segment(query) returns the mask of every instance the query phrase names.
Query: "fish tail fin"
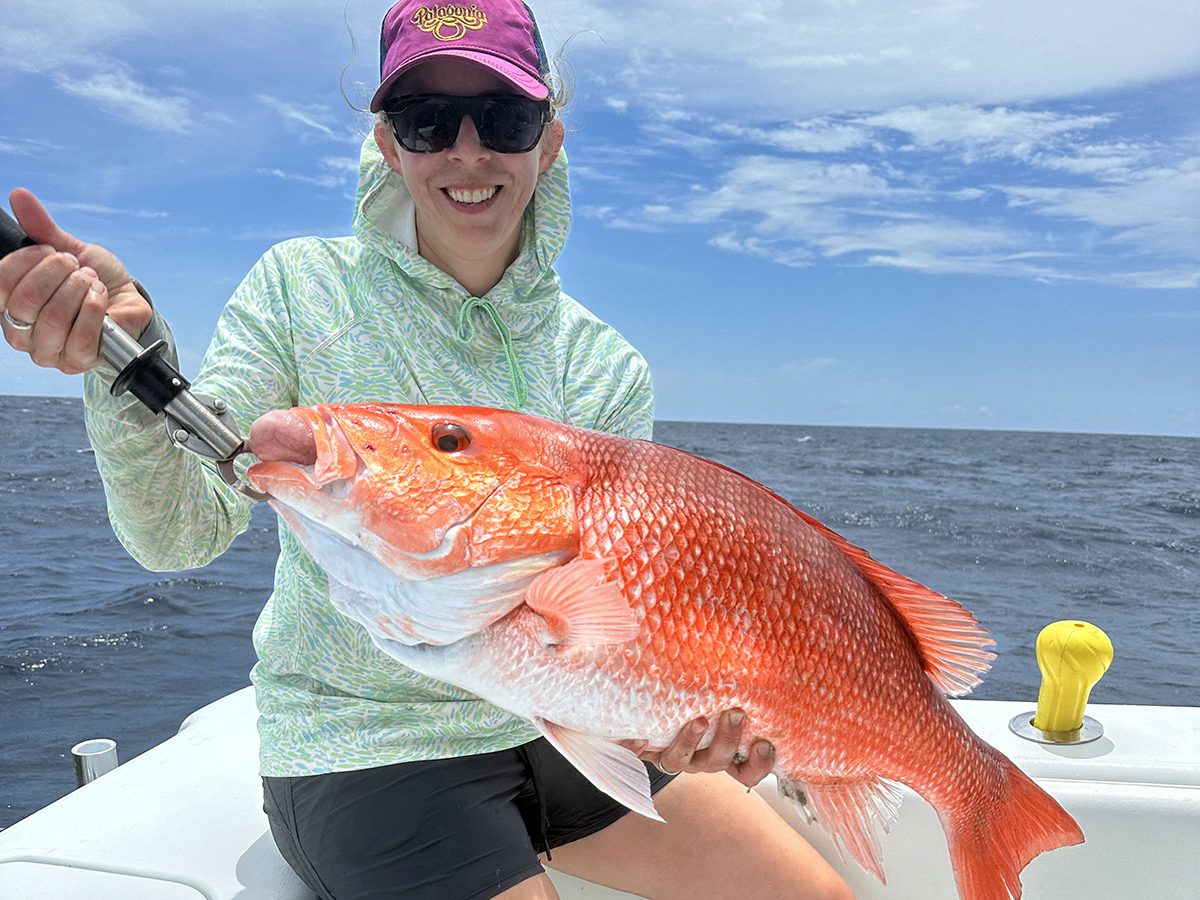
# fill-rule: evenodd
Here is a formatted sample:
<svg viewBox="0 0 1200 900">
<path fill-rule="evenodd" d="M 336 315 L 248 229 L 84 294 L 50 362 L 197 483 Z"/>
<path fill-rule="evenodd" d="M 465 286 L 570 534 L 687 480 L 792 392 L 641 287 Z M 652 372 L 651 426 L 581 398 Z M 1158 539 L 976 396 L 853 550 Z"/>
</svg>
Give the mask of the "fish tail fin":
<svg viewBox="0 0 1200 900">
<path fill-rule="evenodd" d="M 1005 779 L 1004 793 L 998 802 L 988 803 L 984 810 L 973 810 L 952 816 L 945 822 L 952 864 L 960 896 L 964 900 L 1012 900 L 1023 895 L 1019 874 L 1029 862 L 1041 853 L 1061 847 L 1082 843 L 1085 837 L 1075 820 L 1048 794 L 1010 761 L 1001 757 Z"/>
</svg>

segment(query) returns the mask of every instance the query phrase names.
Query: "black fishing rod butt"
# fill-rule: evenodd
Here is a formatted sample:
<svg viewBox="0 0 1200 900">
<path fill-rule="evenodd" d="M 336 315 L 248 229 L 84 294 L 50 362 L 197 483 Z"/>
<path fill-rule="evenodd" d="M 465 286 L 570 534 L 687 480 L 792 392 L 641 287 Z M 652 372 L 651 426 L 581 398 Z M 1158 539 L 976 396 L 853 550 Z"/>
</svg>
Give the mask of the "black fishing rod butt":
<svg viewBox="0 0 1200 900">
<path fill-rule="evenodd" d="M 0 207 L 0 258 L 6 257 L 10 253 L 25 246 L 32 246 L 38 243 L 27 235 L 14 218 L 4 209 Z"/>
</svg>

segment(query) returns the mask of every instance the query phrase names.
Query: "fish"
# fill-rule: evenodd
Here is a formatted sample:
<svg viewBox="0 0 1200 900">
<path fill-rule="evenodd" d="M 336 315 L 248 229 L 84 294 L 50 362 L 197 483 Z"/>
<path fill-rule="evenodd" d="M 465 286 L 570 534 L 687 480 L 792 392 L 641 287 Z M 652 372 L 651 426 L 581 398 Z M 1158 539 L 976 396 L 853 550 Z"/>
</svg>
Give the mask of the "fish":
<svg viewBox="0 0 1200 900">
<path fill-rule="evenodd" d="M 268 413 L 253 425 L 249 446 L 260 458 L 246 473 L 328 576 L 330 603 L 364 627 L 378 647 L 405 666 L 473 693 L 528 721 L 596 787 L 637 813 L 657 819 L 644 765 L 626 742 L 664 749 L 693 718 L 709 717 L 708 745 L 722 709 L 744 710 L 743 751 L 759 738 L 772 742 L 778 790 L 813 812 L 843 853 L 884 882 L 879 833 L 895 818 L 905 784 L 934 806 L 943 827 L 961 899 L 1004 900 L 1021 897 L 1020 871 L 1038 854 L 1084 841 L 1076 820 L 1007 757 L 975 735 L 945 698 L 975 688 L 995 657 L 993 640 L 962 605 L 890 569 L 765 486 L 722 464 L 662 444 L 561 424 L 520 412 L 474 407 L 366 403 L 295 408 Z"/>
</svg>

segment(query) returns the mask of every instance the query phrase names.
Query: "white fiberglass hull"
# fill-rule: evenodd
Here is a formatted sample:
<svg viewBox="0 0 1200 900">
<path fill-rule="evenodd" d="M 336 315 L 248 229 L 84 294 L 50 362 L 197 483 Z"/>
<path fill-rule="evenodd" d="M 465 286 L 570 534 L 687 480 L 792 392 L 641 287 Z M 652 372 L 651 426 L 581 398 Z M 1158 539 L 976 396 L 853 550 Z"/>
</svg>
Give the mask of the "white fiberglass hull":
<svg viewBox="0 0 1200 900">
<path fill-rule="evenodd" d="M 261 806 L 253 695 L 249 687 L 213 703 L 189 717 L 175 737 L 0 833 L 0 898 L 27 900 L 112 900 L 223 898 L 243 900 L 311 900 L 311 895 L 287 868 L 274 847 Z M 953 702 L 971 726 L 1044 786 L 1081 823 L 1087 842 L 1035 858 L 1022 875 L 1027 900 L 1087 897 L 1091 900 L 1122 900 L 1200 896 L 1200 860 L 1195 851 L 1200 832 L 1200 708 L 1092 705 L 1087 712 L 1105 726 L 1104 738 L 1076 747 L 1050 747 L 1021 740 L 1008 730 L 1008 722 L 1032 704 L 967 700 Z M 907 789 L 898 821 L 882 842 L 888 885 L 883 887 L 852 863 L 843 863 L 822 828 L 805 824 L 768 779 L 757 789 L 839 868 L 862 900 L 952 900 L 956 897 L 943 832 L 931 808 Z M 601 900 L 629 896 L 551 873 L 563 898 Z"/>
</svg>

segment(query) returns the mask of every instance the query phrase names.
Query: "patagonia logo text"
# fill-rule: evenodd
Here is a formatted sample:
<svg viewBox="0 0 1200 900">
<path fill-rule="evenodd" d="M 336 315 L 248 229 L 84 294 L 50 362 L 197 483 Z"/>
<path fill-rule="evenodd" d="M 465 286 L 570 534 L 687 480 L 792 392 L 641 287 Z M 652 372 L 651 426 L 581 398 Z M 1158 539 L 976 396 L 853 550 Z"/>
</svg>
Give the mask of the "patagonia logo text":
<svg viewBox="0 0 1200 900">
<path fill-rule="evenodd" d="M 448 4 L 422 7 L 413 13 L 411 20 L 419 29 L 431 34 L 438 40 L 444 42 L 453 42 L 461 39 L 471 30 L 481 30 L 487 23 L 487 16 L 476 5 L 469 6 Z"/>
</svg>

